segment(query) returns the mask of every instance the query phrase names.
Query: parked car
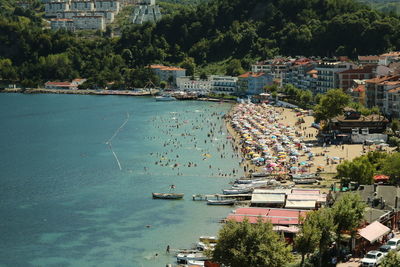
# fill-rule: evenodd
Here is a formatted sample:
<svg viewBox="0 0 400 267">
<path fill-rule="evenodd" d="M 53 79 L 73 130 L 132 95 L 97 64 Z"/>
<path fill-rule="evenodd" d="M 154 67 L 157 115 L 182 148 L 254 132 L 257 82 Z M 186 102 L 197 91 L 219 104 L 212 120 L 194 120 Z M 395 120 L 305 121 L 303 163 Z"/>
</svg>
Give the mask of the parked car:
<svg viewBox="0 0 400 267">
<path fill-rule="evenodd" d="M 384 244 L 386 245 L 382 245 L 379 249 L 380 253 L 381 251 L 385 257 L 390 251 L 394 250 L 390 245 Z"/>
<path fill-rule="evenodd" d="M 373 250 L 374 251 L 369 251 L 362 260 L 361 262 L 361 266 L 364 267 L 374 267 L 380 265 L 384 257 L 383 253 L 379 251 Z"/>
<path fill-rule="evenodd" d="M 388 245 L 394 250 L 400 250 L 400 238 L 394 238 L 390 239 L 389 241 L 387 241 L 386 245 Z"/>
</svg>

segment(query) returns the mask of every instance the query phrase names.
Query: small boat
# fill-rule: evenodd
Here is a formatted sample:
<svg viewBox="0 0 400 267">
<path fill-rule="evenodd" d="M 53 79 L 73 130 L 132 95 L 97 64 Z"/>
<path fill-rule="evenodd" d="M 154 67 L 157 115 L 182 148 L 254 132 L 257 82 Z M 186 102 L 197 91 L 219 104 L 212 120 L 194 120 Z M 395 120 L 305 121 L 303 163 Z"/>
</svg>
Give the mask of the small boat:
<svg viewBox="0 0 400 267">
<path fill-rule="evenodd" d="M 266 177 L 270 175 L 269 173 L 261 172 L 259 173 L 252 173 L 251 176 L 254 177 Z"/>
<path fill-rule="evenodd" d="M 228 199 L 226 200 L 207 200 L 207 205 L 233 205 L 235 204 L 235 200 L 233 199 Z"/>
<path fill-rule="evenodd" d="M 247 194 L 252 192 L 254 190 L 251 188 L 243 188 L 239 189 L 224 189 L 223 192 L 224 195 L 228 195 L 243 194 Z"/>
<path fill-rule="evenodd" d="M 155 100 L 158 101 L 173 101 L 177 100 L 176 98 L 168 94 L 163 94 L 165 95 L 157 96 L 156 95 Z"/>
<path fill-rule="evenodd" d="M 188 260 L 187 263 L 189 266 L 194 267 L 201 267 L 205 266 L 205 262 L 203 261 Z"/>
<path fill-rule="evenodd" d="M 191 253 L 187 254 L 185 253 L 181 253 L 177 254 L 177 262 L 181 264 L 187 264 L 189 260 L 190 261 L 203 261 L 208 260 L 208 257 L 204 254 L 200 252 L 196 253 Z"/>
<path fill-rule="evenodd" d="M 153 198 L 156 199 L 182 199 L 184 195 L 184 193 L 152 193 Z"/>
</svg>

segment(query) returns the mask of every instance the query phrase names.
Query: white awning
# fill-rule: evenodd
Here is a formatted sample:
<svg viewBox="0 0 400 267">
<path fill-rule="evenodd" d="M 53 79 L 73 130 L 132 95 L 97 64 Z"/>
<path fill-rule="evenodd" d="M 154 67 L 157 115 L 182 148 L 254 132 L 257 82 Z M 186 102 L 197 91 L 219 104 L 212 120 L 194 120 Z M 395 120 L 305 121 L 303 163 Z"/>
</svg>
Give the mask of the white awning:
<svg viewBox="0 0 400 267">
<path fill-rule="evenodd" d="M 288 200 L 292 200 L 294 201 L 296 200 L 301 201 L 314 200 L 321 203 L 325 203 L 326 201 L 326 194 L 289 194 L 288 193 L 287 198 Z"/>
<path fill-rule="evenodd" d="M 291 189 L 254 189 L 253 194 L 289 194 L 291 193 Z"/>
<path fill-rule="evenodd" d="M 389 228 L 377 221 L 375 221 L 369 225 L 359 230 L 359 232 L 360 236 L 361 236 L 367 240 L 371 243 L 375 242 L 376 240 L 390 232 L 390 228 Z"/>
<path fill-rule="evenodd" d="M 251 203 L 258 204 L 284 204 L 285 200 L 285 194 L 254 194 L 253 192 L 252 196 Z"/>
<path fill-rule="evenodd" d="M 287 200 L 286 203 L 285 208 L 303 209 L 314 209 L 316 205 L 316 201 L 314 200 L 299 200 L 301 201 L 295 200 Z"/>
</svg>

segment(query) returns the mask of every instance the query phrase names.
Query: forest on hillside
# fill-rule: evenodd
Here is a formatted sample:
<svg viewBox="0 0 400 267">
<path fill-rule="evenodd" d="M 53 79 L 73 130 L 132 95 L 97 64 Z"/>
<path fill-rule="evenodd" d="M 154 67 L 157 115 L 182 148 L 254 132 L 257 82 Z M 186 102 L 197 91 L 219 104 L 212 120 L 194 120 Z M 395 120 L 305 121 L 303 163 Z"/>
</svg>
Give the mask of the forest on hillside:
<svg viewBox="0 0 400 267">
<path fill-rule="evenodd" d="M 149 64 L 158 63 L 179 65 L 193 69 L 195 65 L 200 69 L 209 65 L 232 61 L 239 62 L 245 69 L 255 60 L 267 58 L 277 55 L 298 55 L 328 57 L 342 55 L 353 57 L 360 55 L 378 54 L 386 51 L 400 49 L 400 19 L 397 15 L 381 13 L 353 0 L 217 0 L 204 2 L 165 17 L 158 24 L 133 25 L 123 28 L 121 37 L 109 38 L 100 32 L 88 38 L 78 34 L 64 31 L 54 32 L 44 28 L 44 22 L 34 11 L 0 6 L 2 13 L 0 20 L 0 79 L 10 81 L 20 81 L 26 86 L 35 86 L 49 80 L 65 80 L 77 77 L 90 77 L 91 86 L 96 85 L 100 86 L 110 81 L 116 81 L 118 86 L 143 86 L 143 80 L 154 79 L 145 67 Z M 0 0 L 1 6 L 8 1 Z"/>
</svg>

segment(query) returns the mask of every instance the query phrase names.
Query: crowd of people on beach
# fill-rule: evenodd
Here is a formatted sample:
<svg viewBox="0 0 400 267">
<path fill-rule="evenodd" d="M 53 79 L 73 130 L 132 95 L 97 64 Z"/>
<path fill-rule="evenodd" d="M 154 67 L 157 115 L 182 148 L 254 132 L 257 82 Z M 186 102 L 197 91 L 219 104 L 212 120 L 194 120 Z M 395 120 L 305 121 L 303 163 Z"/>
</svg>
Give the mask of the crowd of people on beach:
<svg viewBox="0 0 400 267">
<path fill-rule="evenodd" d="M 311 137 L 310 134 L 306 134 L 300 120 L 301 114 L 299 117 L 299 123 L 294 127 L 282 122 L 282 110 L 266 104 L 239 104 L 234 107 L 230 115 L 231 123 L 232 128 L 237 132 L 239 138 L 240 150 L 245 159 L 249 160 L 256 166 L 262 167 L 262 171 L 284 175 L 288 173 L 300 173 L 309 172 L 309 168 L 313 165 L 313 161 L 314 155 L 304 140 L 305 137 Z M 304 155 L 306 157 L 301 160 Z"/>
</svg>

